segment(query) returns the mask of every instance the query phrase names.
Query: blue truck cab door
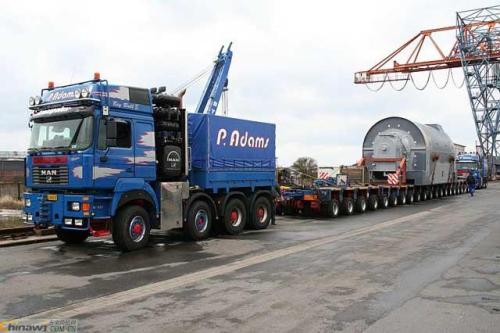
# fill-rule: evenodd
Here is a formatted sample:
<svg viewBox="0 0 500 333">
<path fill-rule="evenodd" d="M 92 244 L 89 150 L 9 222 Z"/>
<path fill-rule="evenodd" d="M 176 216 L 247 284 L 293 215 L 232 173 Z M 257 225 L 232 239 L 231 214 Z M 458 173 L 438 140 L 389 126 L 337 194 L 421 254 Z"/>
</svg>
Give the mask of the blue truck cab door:
<svg viewBox="0 0 500 333">
<path fill-rule="evenodd" d="M 111 117 L 107 119 L 101 118 L 99 122 L 98 137 L 93 170 L 93 179 L 95 187 L 106 188 L 111 188 L 115 186 L 117 179 L 131 177 L 135 177 L 134 131 L 134 122 L 130 119 L 122 117 Z"/>
</svg>

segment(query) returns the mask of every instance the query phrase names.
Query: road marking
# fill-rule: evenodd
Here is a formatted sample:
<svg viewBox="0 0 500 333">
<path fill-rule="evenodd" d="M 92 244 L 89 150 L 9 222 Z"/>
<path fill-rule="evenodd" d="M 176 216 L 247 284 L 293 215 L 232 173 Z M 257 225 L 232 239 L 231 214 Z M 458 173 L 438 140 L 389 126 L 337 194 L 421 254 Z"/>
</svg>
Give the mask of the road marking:
<svg viewBox="0 0 500 333">
<path fill-rule="evenodd" d="M 80 315 L 94 312 L 105 309 L 109 309 L 120 304 L 156 295 L 162 292 L 194 284 L 203 280 L 223 275 L 251 266 L 266 262 L 289 255 L 294 254 L 334 242 L 365 234 L 424 217 L 429 215 L 437 208 L 390 220 L 385 222 L 336 235 L 308 241 L 282 249 L 276 250 L 268 253 L 247 258 L 216 267 L 206 269 L 181 276 L 116 293 L 74 303 L 69 305 L 40 312 L 24 317 L 18 319 L 20 320 L 38 318 L 73 318 Z"/>
</svg>

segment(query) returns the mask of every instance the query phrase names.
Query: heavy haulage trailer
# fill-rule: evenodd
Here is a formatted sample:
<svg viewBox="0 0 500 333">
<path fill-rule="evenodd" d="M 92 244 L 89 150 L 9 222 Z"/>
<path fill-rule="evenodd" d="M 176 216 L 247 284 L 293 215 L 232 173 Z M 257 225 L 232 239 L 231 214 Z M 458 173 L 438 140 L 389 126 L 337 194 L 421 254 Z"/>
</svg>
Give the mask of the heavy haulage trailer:
<svg viewBox="0 0 500 333">
<path fill-rule="evenodd" d="M 94 80 L 57 87 L 52 83 L 39 96 L 30 99 L 31 142 L 26 160 L 26 181 L 27 191 L 24 195 L 26 221 L 40 227 L 54 226 L 60 240 L 70 243 L 82 242 L 89 236 L 102 236 L 111 234 L 115 243 L 124 250 L 134 250 L 146 245 L 151 229 L 169 230 L 180 229 L 195 241 L 207 238 L 212 231 L 236 235 L 246 227 L 265 229 L 274 217 L 275 157 L 275 125 L 266 123 L 216 116 L 215 112 L 225 86 L 232 54 L 229 47 L 225 52 L 221 49 L 195 114 L 187 112 L 182 106 L 182 97 L 166 94 L 164 87 L 147 89 L 110 84 L 96 73 Z"/>
<path fill-rule="evenodd" d="M 455 166 L 455 155 L 453 143 L 440 125 L 434 124 L 423 125 L 400 117 L 389 117 L 379 121 L 371 127 L 364 138 L 362 159 L 360 165 L 368 174 L 368 184 L 353 183 L 344 175 L 339 175 L 328 184 L 323 181 L 309 188 L 290 189 L 282 191 L 280 203 L 285 214 L 319 214 L 329 217 L 335 217 L 341 213 L 350 215 L 356 212 L 363 213 L 368 209 L 373 210 L 464 193 L 468 190 L 464 180 L 457 178 Z"/>
</svg>

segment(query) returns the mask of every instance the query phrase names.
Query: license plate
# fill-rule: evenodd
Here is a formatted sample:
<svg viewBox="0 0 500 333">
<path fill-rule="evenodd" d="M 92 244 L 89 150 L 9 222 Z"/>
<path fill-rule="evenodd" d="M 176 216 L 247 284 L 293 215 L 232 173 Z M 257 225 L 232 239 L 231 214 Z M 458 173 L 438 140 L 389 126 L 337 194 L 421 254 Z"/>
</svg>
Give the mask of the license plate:
<svg viewBox="0 0 500 333">
<path fill-rule="evenodd" d="M 47 196 L 47 200 L 52 201 L 57 201 L 57 194 L 48 194 Z"/>
</svg>

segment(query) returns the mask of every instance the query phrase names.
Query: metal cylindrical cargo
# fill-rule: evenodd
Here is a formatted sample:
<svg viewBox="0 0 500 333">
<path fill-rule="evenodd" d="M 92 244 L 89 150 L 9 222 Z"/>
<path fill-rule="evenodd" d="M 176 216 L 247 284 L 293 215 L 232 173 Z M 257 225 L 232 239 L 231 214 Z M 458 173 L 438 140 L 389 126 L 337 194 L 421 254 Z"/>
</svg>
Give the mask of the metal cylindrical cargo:
<svg viewBox="0 0 500 333">
<path fill-rule="evenodd" d="M 396 173 L 403 163 L 406 170 L 405 179 L 407 184 L 424 185 L 441 184 L 453 181 L 455 176 L 455 154 L 453 142 L 439 124 L 422 124 L 400 117 L 388 117 L 377 122 L 368 130 L 363 143 L 363 157 L 371 177 L 375 180 L 387 180 L 390 175 Z"/>
</svg>

